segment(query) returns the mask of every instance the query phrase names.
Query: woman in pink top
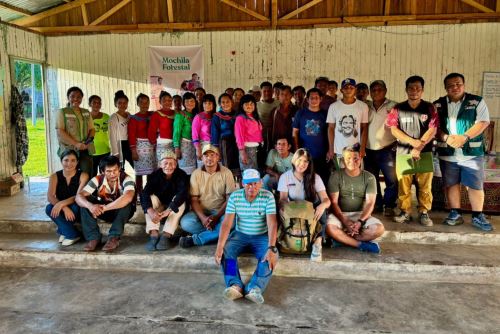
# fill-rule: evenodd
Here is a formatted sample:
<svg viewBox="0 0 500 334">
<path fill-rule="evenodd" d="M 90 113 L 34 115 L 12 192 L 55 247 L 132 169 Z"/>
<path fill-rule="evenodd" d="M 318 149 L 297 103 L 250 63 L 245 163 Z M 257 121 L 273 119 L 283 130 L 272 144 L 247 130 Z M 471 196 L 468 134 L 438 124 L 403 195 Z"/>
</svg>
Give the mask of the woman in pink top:
<svg viewBox="0 0 500 334">
<path fill-rule="evenodd" d="M 258 152 L 263 142 L 262 129 L 262 124 L 259 118 L 257 111 L 255 98 L 251 95 L 247 94 L 242 97 L 240 101 L 239 113 L 236 118 L 235 125 L 235 132 L 236 142 L 238 147 L 240 160 L 240 167 L 241 171 L 251 168 L 254 169 L 258 169 Z"/>
<path fill-rule="evenodd" d="M 215 113 L 215 109 L 216 103 L 214 95 L 208 94 L 203 96 L 202 100 L 203 108 L 203 112 L 201 112 L 194 117 L 192 125 L 192 142 L 195 147 L 198 160 L 198 167 L 202 167 L 202 150 L 203 146 L 210 143 L 211 135 L 211 125 L 213 114 Z"/>
</svg>

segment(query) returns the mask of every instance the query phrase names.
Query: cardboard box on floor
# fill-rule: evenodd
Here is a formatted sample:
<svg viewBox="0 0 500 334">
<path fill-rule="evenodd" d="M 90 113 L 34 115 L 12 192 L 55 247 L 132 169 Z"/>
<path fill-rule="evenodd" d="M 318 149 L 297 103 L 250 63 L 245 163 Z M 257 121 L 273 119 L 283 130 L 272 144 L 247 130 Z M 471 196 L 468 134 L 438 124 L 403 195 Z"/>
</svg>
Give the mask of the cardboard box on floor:
<svg viewBox="0 0 500 334">
<path fill-rule="evenodd" d="M 1 181 L 0 182 L 0 196 L 11 196 L 19 192 L 20 192 L 20 186 L 23 181 L 23 176 L 19 173 L 17 173 Z"/>
</svg>

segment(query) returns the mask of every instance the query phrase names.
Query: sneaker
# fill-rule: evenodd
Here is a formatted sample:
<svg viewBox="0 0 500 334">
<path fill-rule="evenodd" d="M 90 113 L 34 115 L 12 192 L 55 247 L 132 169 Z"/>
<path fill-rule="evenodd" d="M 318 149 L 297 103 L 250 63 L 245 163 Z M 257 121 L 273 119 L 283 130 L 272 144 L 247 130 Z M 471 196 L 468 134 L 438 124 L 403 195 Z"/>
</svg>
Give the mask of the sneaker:
<svg viewBox="0 0 500 334">
<path fill-rule="evenodd" d="M 170 238 L 169 238 L 164 234 L 162 234 L 157 244 L 156 245 L 156 250 L 161 251 L 169 249 L 172 247 L 172 243 Z"/>
<path fill-rule="evenodd" d="M 65 236 L 64 235 L 60 235 L 58 241 L 60 243 L 61 243 L 65 240 Z"/>
<path fill-rule="evenodd" d="M 69 239 L 65 238 L 61 243 L 62 246 L 69 246 L 74 244 L 80 240 L 80 237 L 76 237 L 75 239 Z"/>
<path fill-rule="evenodd" d="M 359 250 L 367 252 L 379 254 L 381 251 L 379 244 L 376 242 L 361 241 L 360 245 L 358 247 Z"/>
<path fill-rule="evenodd" d="M 150 235 L 148 243 L 146 244 L 145 249 L 148 251 L 154 251 L 156 250 L 156 246 L 158 242 L 159 239 L 156 235 L 155 237 L 151 236 Z"/>
<path fill-rule="evenodd" d="M 493 230 L 493 228 L 489 221 L 487 220 L 485 215 L 482 213 L 481 213 L 477 216 L 472 218 L 472 225 L 484 231 L 488 232 Z"/>
<path fill-rule="evenodd" d="M 453 210 L 452 210 L 443 222 L 443 224 L 451 226 L 454 226 L 459 225 L 464 223 L 464 219 L 463 219 L 462 215 L 457 212 Z"/>
<path fill-rule="evenodd" d="M 257 304 L 263 304 L 264 302 L 264 298 L 262 295 L 260 288 L 252 288 L 245 296 L 245 298 Z"/>
<path fill-rule="evenodd" d="M 389 217 L 393 217 L 395 216 L 395 212 L 393 208 L 385 207 L 384 210 L 384 216 Z"/>
<path fill-rule="evenodd" d="M 103 250 L 106 252 L 113 252 L 119 245 L 120 239 L 117 237 L 110 237 L 105 244 L 102 249 Z"/>
<path fill-rule="evenodd" d="M 240 287 L 236 285 L 234 285 L 225 289 L 223 293 L 224 298 L 228 299 L 229 300 L 235 300 L 243 297 L 243 294 Z"/>
<path fill-rule="evenodd" d="M 180 247 L 185 248 L 189 248 L 194 246 L 194 241 L 192 237 L 190 236 L 185 236 L 187 237 L 182 237 L 179 239 L 179 243 Z"/>
<path fill-rule="evenodd" d="M 394 217 L 393 220 L 394 222 L 401 223 L 409 223 L 413 220 L 412 219 L 411 215 L 403 211 L 399 214 L 400 215 Z"/>
<path fill-rule="evenodd" d="M 420 215 L 419 221 L 421 225 L 426 226 L 428 227 L 433 226 L 433 222 L 429 216 L 427 212 L 422 212 Z"/>
<path fill-rule="evenodd" d="M 311 253 L 310 260 L 314 262 L 321 262 L 322 260 L 322 246 L 320 245 L 313 244 Z"/>
</svg>

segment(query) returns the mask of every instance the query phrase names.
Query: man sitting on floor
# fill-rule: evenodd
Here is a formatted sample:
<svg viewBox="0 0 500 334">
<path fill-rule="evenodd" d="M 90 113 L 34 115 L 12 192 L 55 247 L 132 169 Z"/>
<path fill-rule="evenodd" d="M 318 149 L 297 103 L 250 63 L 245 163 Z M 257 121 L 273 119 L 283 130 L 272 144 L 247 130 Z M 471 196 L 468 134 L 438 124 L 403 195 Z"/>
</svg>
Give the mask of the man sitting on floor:
<svg viewBox="0 0 500 334">
<path fill-rule="evenodd" d="M 235 182 L 232 172 L 227 168 L 219 164 L 219 152 L 218 148 L 210 144 L 203 146 L 202 155 L 203 166 L 195 170 L 192 174 L 190 179 L 191 211 L 184 215 L 181 220 L 181 228 L 193 236 L 181 237 L 179 245 L 184 248 L 195 246 L 200 246 L 214 242 L 218 239 L 221 222 L 223 221 L 228 197 L 236 188 Z"/>
<path fill-rule="evenodd" d="M 255 303 L 263 304 L 264 300 L 262 295 L 270 280 L 278 259 L 278 250 L 276 246 L 277 232 L 276 207 L 275 199 L 271 192 L 261 189 L 262 185 L 259 172 L 254 169 L 248 169 L 243 172 L 242 182 L 245 189 L 240 189 L 232 193 L 227 204 L 225 218 L 222 225 L 215 255 L 216 264 L 222 265 L 226 286 L 224 297 L 231 300 L 235 300 L 244 296 Z M 238 256 L 246 249 L 250 249 L 257 259 L 257 267 L 250 281 L 245 287 L 241 279 L 238 267 Z M 236 229 L 230 234 L 233 224 L 236 224 Z"/>
<path fill-rule="evenodd" d="M 380 220 L 371 216 L 376 200 L 377 190 L 375 177 L 368 172 L 361 169 L 361 157 L 359 151 L 360 147 L 358 143 L 343 149 L 343 157 L 345 168 L 332 174 L 329 180 L 328 189 L 332 204 L 333 213 L 328 217 L 326 230 L 327 234 L 339 242 L 359 249 L 365 251 L 375 253 L 380 253 L 380 248 L 378 244 L 371 241 L 383 235 L 384 227 Z"/>
<path fill-rule="evenodd" d="M 98 218 L 106 221 L 110 221 L 112 225 L 108 234 L 108 239 L 106 243 L 103 247 L 103 251 L 111 252 L 119 246 L 120 237 L 123 232 L 124 226 L 133 213 L 132 210 L 132 201 L 135 201 L 135 184 L 132 178 L 120 170 L 120 162 L 117 156 L 109 156 L 102 159 L 99 167 L 102 174 L 100 174 L 91 179 L 81 192 L 77 194 L 76 199 L 77 204 L 81 207 L 81 222 L 84 237 L 88 242 L 84 248 L 85 251 L 94 251 L 101 242 L 101 233 L 97 224 Z"/>
</svg>

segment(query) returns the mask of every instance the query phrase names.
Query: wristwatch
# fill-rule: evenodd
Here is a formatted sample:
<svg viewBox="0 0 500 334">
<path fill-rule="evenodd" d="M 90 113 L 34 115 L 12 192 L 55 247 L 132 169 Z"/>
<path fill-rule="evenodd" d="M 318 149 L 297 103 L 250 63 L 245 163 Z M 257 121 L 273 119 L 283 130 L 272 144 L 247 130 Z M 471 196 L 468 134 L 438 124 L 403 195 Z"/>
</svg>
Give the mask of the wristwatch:
<svg viewBox="0 0 500 334">
<path fill-rule="evenodd" d="M 272 251 L 274 253 L 278 253 L 278 248 L 275 246 L 269 246 L 268 249 Z"/>
<path fill-rule="evenodd" d="M 358 219 L 358 223 L 359 222 L 363 225 L 365 225 L 366 221 L 367 220 Z"/>
</svg>

